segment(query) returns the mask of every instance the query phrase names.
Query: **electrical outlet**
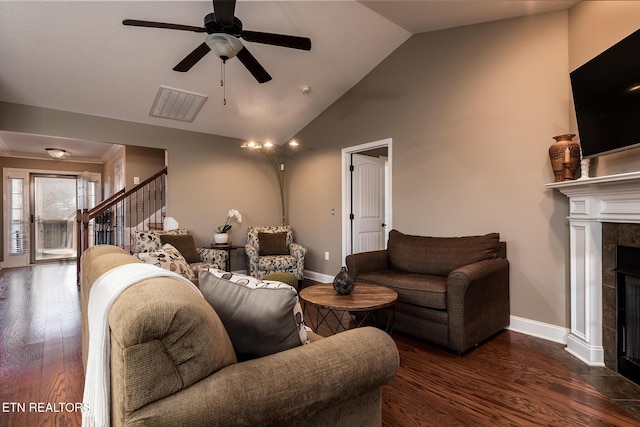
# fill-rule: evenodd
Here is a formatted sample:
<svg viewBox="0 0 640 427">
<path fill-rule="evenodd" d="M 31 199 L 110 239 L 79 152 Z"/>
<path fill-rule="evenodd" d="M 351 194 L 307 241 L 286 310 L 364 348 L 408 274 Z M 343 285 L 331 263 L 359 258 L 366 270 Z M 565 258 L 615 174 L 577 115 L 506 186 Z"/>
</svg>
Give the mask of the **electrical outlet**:
<svg viewBox="0 0 640 427">
<path fill-rule="evenodd" d="M 325 261 L 328 261 L 329 259 L 329 253 L 327 250 L 325 253 Z"/>
</svg>

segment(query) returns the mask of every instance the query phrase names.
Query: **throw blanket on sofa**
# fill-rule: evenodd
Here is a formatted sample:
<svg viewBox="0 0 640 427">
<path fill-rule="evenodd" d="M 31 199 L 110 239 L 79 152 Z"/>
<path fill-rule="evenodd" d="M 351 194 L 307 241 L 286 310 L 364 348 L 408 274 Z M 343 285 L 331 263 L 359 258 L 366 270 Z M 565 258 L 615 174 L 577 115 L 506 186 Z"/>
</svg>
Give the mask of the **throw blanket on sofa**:
<svg viewBox="0 0 640 427">
<path fill-rule="evenodd" d="M 88 321 L 90 334 L 83 402 L 87 408 L 82 417 L 82 425 L 86 427 L 108 427 L 110 416 L 110 336 L 108 318 L 111 306 L 118 296 L 128 287 L 145 279 L 157 277 L 172 277 L 190 286 L 200 294 L 199 289 L 191 282 L 179 274 L 148 264 L 135 263 L 118 266 L 104 273 L 96 280 L 91 289 L 88 306 Z"/>
</svg>

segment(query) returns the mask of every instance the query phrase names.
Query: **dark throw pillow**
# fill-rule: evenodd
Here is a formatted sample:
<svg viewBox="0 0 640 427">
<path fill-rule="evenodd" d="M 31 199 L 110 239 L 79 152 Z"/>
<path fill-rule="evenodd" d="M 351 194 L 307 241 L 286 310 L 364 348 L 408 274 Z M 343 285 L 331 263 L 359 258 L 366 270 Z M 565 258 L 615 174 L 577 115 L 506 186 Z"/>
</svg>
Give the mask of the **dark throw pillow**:
<svg viewBox="0 0 640 427">
<path fill-rule="evenodd" d="M 259 256 L 276 255 L 288 255 L 289 253 L 286 241 L 286 232 L 266 233 L 260 232 L 258 233 L 259 247 Z"/>
<path fill-rule="evenodd" d="M 164 244 L 168 243 L 175 247 L 185 259 L 189 263 L 195 263 L 200 262 L 198 252 L 195 246 L 194 240 L 192 236 L 188 234 L 182 235 L 177 235 L 161 234 L 160 237 L 161 242 L 164 246 Z"/>
<path fill-rule="evenodd" d="M 241 275 L 219 271 L 214 272 L 203 270 L 199 272 L 199 287 L 204 297 L 214 309 L 222 321 L 239 358 L 244 360 L 263 356 L 306 344 L 308 340 L 297 292 L 294 288 L 286 284 L 277 282 L 264 282 L 252 278 L 242 279 Z M 236 282 L 216 276 L 216 272 L 230 278 Z"/>
</svg>

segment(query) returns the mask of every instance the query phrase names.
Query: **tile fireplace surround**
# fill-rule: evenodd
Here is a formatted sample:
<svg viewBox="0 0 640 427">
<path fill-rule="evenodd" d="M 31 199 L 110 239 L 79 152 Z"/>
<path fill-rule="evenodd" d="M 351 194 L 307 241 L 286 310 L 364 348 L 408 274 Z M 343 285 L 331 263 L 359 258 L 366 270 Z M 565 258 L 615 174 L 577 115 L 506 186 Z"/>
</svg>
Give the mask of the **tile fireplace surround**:
<svg viewBox="0 0 640 427">
<path fill-rule="evenodd" d="M 547 188 L 558 190 L 569 198 L 570 251 L 571 321 L 566 350 L 591 366 L 606 366 L 617 372 L 616 337 L 616 288 L 614 268 L 616 245 L 623 245 L 640 247 L 640 172 L 628 173 L 546 184 Z"/>
</svg>

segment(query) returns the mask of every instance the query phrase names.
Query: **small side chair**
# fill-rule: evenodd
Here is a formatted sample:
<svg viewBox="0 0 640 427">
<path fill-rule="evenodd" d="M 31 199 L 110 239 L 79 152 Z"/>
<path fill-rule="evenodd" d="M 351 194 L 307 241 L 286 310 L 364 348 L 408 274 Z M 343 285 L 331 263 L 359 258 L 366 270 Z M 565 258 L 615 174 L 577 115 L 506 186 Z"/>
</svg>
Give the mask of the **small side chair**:
<svg viewBox="0 0 640 427">
<path fill-rule="evenodd" d="M 304 261 L 307 249 L 301 245 L 293 242 L 293 233 L 290 226 L 254 226 L 248 228 L 245 250 L 247 265 L 247 270 L 252 277 L 262 279 L 265 275 L 276 272 L 284 272 L 294 274 L 299 281 L 303 279 Z"/>
</svg>

